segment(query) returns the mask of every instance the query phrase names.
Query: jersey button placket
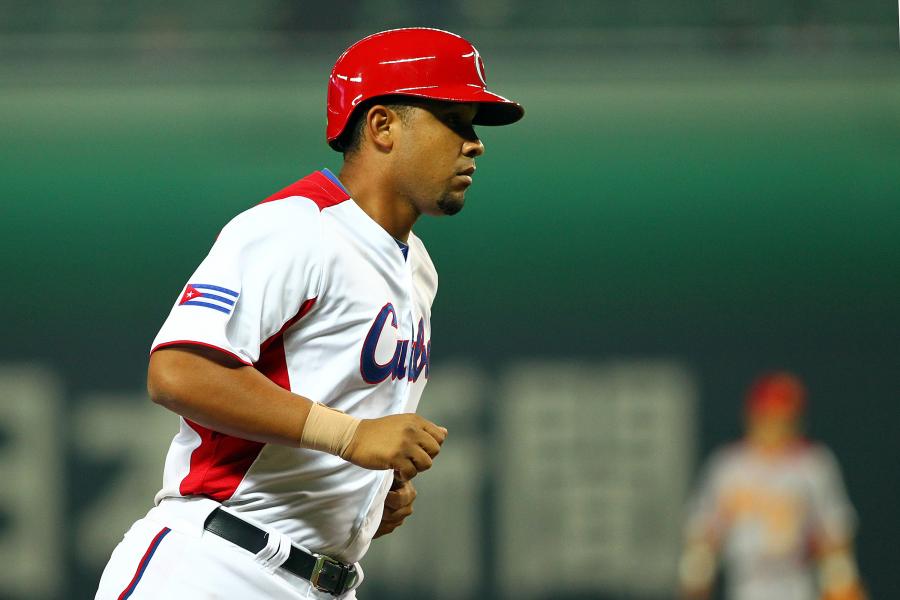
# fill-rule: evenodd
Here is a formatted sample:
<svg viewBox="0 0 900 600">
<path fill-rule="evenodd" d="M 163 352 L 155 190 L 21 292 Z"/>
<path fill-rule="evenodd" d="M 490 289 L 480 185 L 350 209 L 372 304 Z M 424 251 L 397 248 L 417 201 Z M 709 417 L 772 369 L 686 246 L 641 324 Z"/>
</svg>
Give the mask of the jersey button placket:
<svg viewBox="0 0 900 600">
<path fill-rule="evenodd" d="M 406 306 L 404 312 L 406 316 L 406 325 L 409 336 L 409 347 L 407 359 L 407 372 L 406 385 L 403 386 L 402 396 L 404 411 L 409 411 L 410 396 L 412 385 L 410 363 L 414 356 L 415 330 L 415 312 L 414 293 L 412 271 L 413 250 L 411 246 L 407 252 L 406 260 L 404 262 L 405 288 L 405 298 Z"/>
</svg>

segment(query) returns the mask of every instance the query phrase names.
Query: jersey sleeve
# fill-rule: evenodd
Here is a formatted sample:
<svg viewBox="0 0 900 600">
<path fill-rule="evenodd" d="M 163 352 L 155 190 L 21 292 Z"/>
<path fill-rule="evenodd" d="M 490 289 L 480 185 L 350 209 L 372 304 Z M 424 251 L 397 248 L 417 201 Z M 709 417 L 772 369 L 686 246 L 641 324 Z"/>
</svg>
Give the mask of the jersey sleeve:
<svg viewBox="0 0 900 600">
<path fill-rule="evenodd" d="M 814 460 L 809 472 L 813 526 L 817 536 L 830 543 L 843 543 L 852 539 L 855 533 L 857 517 L 848 497 L 837 460 L 831 451 L 820 445 L 814 452 Z"/>
<path fill-rule="evenodd" d="M 151 352 L 170 345 L 194 344 L 218 349 L 248 365 L 259 360 L 261 344 L 277 332 L 298 313 L 308 300 L 317 297 L 321 278 L 321 239 L 319 210 L 312 202 L 299 198 L 291 198 L 257 205 L 235 217 L 222 231 L 207 256 L 193 273 L 181 292 L 153 343 Z"/>
</svg>

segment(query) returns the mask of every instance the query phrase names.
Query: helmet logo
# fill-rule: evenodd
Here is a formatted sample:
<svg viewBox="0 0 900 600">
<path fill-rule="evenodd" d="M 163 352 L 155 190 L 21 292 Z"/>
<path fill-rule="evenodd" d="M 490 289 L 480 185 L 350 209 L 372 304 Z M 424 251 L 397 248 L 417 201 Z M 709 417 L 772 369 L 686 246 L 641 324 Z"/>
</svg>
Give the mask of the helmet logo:
<svg viewBox="0 0 900 600">
<path fill-rule="evenodd" d="M 486 86 L 486 78 L 483 60 L 477 50 L 475 50 L 476 64 L 476 71 L 482 84 Z"/>
<path fill-rule="evenodd" d="M 486 78 L 483 61 L 477 49 L 473 45 L 472 52 L 463 55 L 463 58 L 473 57 L 476 74 L 481 82 L 482 86 L 486 86 Z"/>
</svg>

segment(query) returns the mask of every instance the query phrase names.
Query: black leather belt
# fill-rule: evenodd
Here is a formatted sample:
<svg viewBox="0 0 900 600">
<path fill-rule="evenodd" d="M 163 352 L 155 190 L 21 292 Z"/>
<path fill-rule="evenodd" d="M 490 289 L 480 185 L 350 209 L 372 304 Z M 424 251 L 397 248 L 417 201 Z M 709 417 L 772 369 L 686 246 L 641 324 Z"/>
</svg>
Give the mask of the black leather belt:
<svg viewBox="0 0 900 600">
<path fill-rule="evenodd" d="M 324 555 L 314 555 L 292 546 L 289 557 L 280 567 L 309 581 L 318 590 L 338 596 L 348 591 L 356 581 L 357 575 L 355 566 L 344 564 Z M 267 545 L 269 533 L 217 507 L 209 516 L 204 525 L 204 529 L 254 554 L 258 553 Z"/>
</svg>

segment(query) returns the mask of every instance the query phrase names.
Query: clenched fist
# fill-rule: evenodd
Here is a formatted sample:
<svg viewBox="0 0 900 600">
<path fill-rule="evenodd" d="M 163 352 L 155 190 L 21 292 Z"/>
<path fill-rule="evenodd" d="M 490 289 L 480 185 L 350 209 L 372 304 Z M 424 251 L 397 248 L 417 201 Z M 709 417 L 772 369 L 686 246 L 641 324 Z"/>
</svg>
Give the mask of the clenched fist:
<svg viewBox="0 0 900 600">
<path fill-rule="evenodd" d="M 372 419 L 362 419 L 351 441 L 340 457 L 352 463 L 365 468 L 376 470 L 392 469 L 395 473 L 395 478 L 402 482 L 411 479 L 418 473 L 430 468 L 447 434 L 447 430 L 415 414 L 401 414 Z"/>
<path fill-rule="evenodd" d="M 413 503 L 418 495 L 411 481 L 399 481 L 395 479 L 392 486 L 385 499 L 382 519 L 373 538 L 377 538 L 392 532 L 403 523 L 405 519 L 413 513 Z"/>
</svg>

